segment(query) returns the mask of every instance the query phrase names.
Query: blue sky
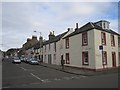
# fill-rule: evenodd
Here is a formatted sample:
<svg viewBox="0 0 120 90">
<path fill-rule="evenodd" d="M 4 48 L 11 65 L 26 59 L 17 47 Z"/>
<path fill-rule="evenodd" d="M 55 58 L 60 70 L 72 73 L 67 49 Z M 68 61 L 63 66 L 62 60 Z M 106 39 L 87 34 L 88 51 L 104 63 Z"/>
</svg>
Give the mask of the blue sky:
<svg viewBox="0 0 120 90">
<path fill-rule="evenodd" d="M 5 50 L 9 49 L 10 48 L 18 48 L 22 47 L 22 44 L 26 42 L 27 38 L 31 38 L 32 35 L 36 35 L 39 36 L 39 33 L 32 32 L 35 30 L 39 32 L 42 32 L 44 39 L 48 39 L 48 35 L 50 31 L 55 31 L 55 33 L 56 35 L 61 33 L 67 30 L 67 28 L 72 27 L 70 28 L 75 28 L 75 23 L 79 23 L 79 27 L 89 22 L 95 22 L 101 20 L 106 20 L 110 21 L 110 28 L 117 32 L 118 32 L 118 8 L 118 3 L 116 2 L 2 2 L 2 14 L 0 14 L 2 17 L 2 30 L 1 34 L 0 34 L 2 38 L 1 43 L 0 49 Z"/>
</svg>

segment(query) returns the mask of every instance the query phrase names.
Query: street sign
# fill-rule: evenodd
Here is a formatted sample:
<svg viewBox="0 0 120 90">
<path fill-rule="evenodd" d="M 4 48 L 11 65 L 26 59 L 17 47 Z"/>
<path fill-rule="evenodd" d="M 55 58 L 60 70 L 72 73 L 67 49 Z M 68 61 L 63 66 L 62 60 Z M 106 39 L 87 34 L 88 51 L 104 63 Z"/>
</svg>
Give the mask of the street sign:
<svg viewBox="0 0 120 90">
<path fill-rule="evenodd" d="M 99 50 L 103 50 L 103 46 L 101 44 L 99 47 Z"/>
</svg>

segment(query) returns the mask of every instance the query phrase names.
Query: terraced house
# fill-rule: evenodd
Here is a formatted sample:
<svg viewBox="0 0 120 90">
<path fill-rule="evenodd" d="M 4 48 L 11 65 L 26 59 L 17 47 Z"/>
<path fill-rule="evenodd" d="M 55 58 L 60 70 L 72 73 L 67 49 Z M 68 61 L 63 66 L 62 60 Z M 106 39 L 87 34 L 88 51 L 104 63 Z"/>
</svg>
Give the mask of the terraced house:
<svg viewBox="0 0 120 90">
<path fill-rule="evenodd" d="M 65 37 L 64 36 L 63 53 L 62 51 L 63 56 L 66 61 L 66 65 L 76 67 L 91 69 L 95 70 L 102 69 L 115 68 L 120 66 L 120 34 L 117 33 L 110 29 L 109 26 L 110 22 L 103 20 L 96 22 L 90 22 L 83 26 L 79 28 L 77 27 L 74 32 Z"/>
<path fill-rule="evenodd" d="M 65 60 L 65 64 L 66 66 L 75 67 L 86 69 L 96 70 L 105 69 L 116 68 L 120 66 L 120 34 L 117 33 L 109 28 L 110 22 L 109 22 L 105 20 L 100 20 L 102 21 L 94 22 L 90 22 L 81 27 L 78 26 L 78 23 L 76 23 L 76 27 L 75 29 L 71 28 L 67 28 L 69 29 L 65 32 L 56 36 L 55 37 L 54 32 L 50 32 L 49 36 L 49 40 L 43 42 L 41 38 L 42 43 L 40 47 L 39 48 L 40 43 L 39 42 L 35 50 L 36 51 L 36 55 L 33 55 L 39 57 L 40 60 L 41 58 L 43 62 L 46 63 L 52 64 L 61 65 L 61 59 L 63 59 Z"/>
<path fill-rule="evenodd" d="M 51 31 L 49 35 L 49 40 L 48 40 L 44 42 L 43 43 L 43 62 L 47 63 L 52 64 L 60 65 L 61 63 L 60 64 L 61 56 L 61 50 L 62 42 L 61 44 L 62 37 L 64 37 L 66 35 L 70 34 L 72 31 L 72 29 L 68 28 L 69 29 L 65 32 L 56 36 L 55 37 L 54 32 L 52 33 Z"/>
</svg>

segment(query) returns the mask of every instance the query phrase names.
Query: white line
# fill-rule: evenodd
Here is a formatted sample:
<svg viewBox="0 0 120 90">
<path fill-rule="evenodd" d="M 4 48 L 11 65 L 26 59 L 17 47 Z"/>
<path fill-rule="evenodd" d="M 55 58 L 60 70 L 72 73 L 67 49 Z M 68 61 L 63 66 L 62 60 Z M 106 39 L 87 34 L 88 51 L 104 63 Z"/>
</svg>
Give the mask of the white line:
<svg viewBox="0 0 120 90">
<path fill-rule="evenodd" d="M 37 76 L 32 73 L 30 73 L 32 76 L 36 78 L 42 82 L 44 82 L 44 80 L 43 80 Z"/>
<path fill-rule="evenodd" d="M 11 88 L 6 86 L 4 87 L 2 88 Z"/>
<path fill-rule="evenodd" d="M 22 67 L 19 67 L 22 69 L 26 71 L 28 69 L 26 69 Z"/>
</svg>

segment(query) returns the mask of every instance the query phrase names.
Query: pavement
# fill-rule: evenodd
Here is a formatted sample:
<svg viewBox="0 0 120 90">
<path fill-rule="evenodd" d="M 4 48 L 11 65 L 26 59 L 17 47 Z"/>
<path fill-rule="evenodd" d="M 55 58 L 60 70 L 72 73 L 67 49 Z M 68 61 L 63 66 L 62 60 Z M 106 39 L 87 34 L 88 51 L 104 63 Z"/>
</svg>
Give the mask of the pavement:
<svg viewBox="0 0 120 90">
<path fill-rule="evenodd" d="M 64 71 L 61 66 L 62 65 L 56 65 L 44 63 L 41 63 L 40 65 L 45 67 L 57 70 L 68 73 L 78 75 L 91 76 L 98 75 L 109 74 L 118 73 L 116 74 L 120 73 L 119 70 L 120 68 L 115 68 L 104 70 L 100 70 L 96 71 L 84 69 L 72 67 L 64 66 Z"/>
</svg>

